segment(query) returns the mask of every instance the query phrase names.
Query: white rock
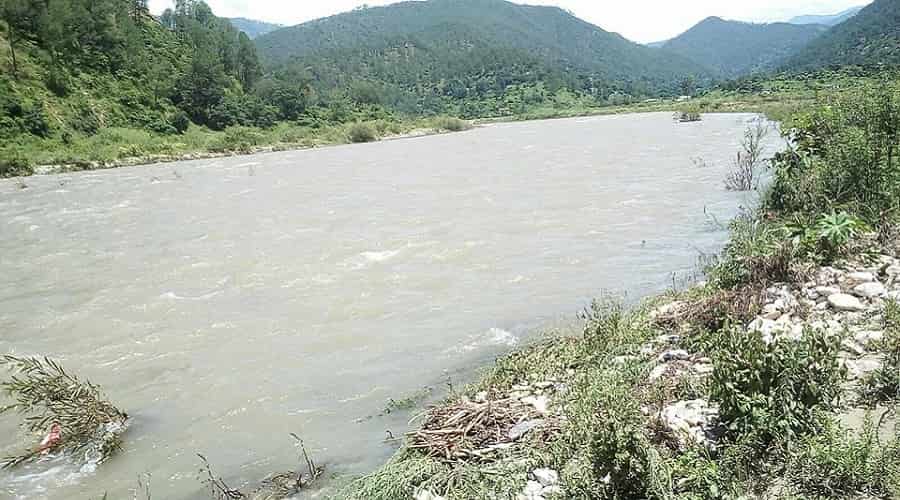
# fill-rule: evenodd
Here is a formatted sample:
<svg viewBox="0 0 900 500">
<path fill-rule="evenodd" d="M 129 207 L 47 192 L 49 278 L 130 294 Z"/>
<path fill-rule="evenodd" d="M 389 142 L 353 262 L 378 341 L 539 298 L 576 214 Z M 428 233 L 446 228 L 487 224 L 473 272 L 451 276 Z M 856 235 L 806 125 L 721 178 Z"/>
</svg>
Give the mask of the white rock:
<svg viewBox="0 0 900 500">
<path fill-rule="evenodd" d="M 841 343 L 842 348 L 847 352 L 858 356 L 865 354 L 865 349 L 854 340 L 852 339 L 844 339 Z"/>
<path fill-rule="evenodd" d="M 883 341 L 884 333 L 883 331 L 859 331 L 854 336 L 854 340 L 859 344 L 863 346 L 868 346 L 875 343 Z"/>
<path fill-rule="evenodd" d="M 821 296 L 828 297 L 828 296 L 841 293 L 841 289 L 839 287 L 827 286 L 820 286 L 815 288 L 815 292 Z"/>
<path fill-rule="evenodd" d="M 891 277 L 896 277 L 900 276 L 900 265 L 894 264 L 892 264 L 885 269 L 885 274 Z"/>
<path fill-rule="evenodd" d="M 762 318 L 770 320 L 774 320 L 780 317 L 782 313 L 780 309 L 774 304 L 766 304 L 763 308 L 761 316 Z"/>
<path fill-rule="evenodd" d="M 833 309 L 840 311 L 857 312 L 865 310 L 865 306 L 855 297 L 847 294 L 839 293 L 828 296 L 828 302 Z"/>
<path fill-rule="evenodd" d="M 667 365 L 661 364 L 653 368 L 648 377 L 649 381 L 655 381 L 659 379 L 665 375 L 668 369 Z"/>
<path fill-rule="evenodd" d="M 854 283 L 861 283 L 872 282 L 876 279 L 874 274 L 870 272 L 858 271 L 860 272 L 852 272 L 847 275 L 847 280 Z"/>
<path fill-rule="evenodd" d="M 671 334 L 673 335 L 662 335 L 656 338 L 656 342 L 660 344 L 677 344 L 682 340 L 680 335 Z"/>
<path fill-rule="evenodd" d="M 697 444 L 706 444 L 708 440 L 707 435 L 718 419 L 718 409 L 716 405 L 712 405 L 704 400 L 679 401 L 664 408 L 659 416 L 663 423 L 679 440 L 684 446 L 688 446 L 692 443 Z"/>
<path fill-rule="evenodd" d="M 715 370 L 712 364 L 703 363 L 699 363 L 692 366 L 692 370 L 699 375 L 706 375 L 710 374 Z"/>
<path fill-rule="evenodd" d="M 659 355 L 659 361 L 663 363 L 674 361 L 681 361 L 690 359 L 690 355 L 687 351 L 683 350 L 668 350 Z"/>
<path fill-rule="evenodd" d="M 544 487 L 552 486 L 559 483 L 559 477 L 558 473 L 554 470 L 547 468 L 541 468 L 533 471 L 532 473 L 536 480 Z"/>
<path fill-rule="evenodd" d="M 535 408 L 538 413 L 545 415 L 549 413 L 549 399 L 545 396 L 531 396 L 521 399 L 522 403 L 530 405 Z"/>
<path fill-rule="evenodd" d="M 870 298 L 882 296 L 887 292 L 885 286 L 877 282 L 868 282 L 856 286 L 853 290 L 854 294 L 861 297 Z"/>
<path fill-rule="evenodd" d="M 882 366 L 882 362 L 878 358 L 869 357 L 856 360 L 845 360 L 843 361 L 848 370 L 848 373 L 851 379 L 860 379 L 877 370 Z"/>
<path fill-rule="evenodd" d="M 543 424 L 544 420 L 540 419 L 536 419 L 534 420 L 524 421 L 512 427 L 508 432 L 508 437 L 513 441 L 517 440 L 529 432 Z"/>
<path fill-rule="evenodd" d="M 896 301 L 900 301 L 900 290 L 894 290 L 896 291 L 891 291 L 887 293 L 886 297 L 891 300 Z"/>
</svg>

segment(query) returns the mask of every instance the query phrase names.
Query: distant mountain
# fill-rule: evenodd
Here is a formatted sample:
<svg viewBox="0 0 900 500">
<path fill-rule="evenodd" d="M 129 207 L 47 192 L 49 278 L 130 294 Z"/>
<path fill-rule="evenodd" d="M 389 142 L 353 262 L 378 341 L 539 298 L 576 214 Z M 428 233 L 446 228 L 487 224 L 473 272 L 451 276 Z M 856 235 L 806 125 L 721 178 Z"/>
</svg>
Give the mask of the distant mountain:
<svg viewBox="0 0 900 500">
<path fill-rule="evenodd" d="M 670 40 L 663 40 L 665 41 L 652 42 L 644 44 L 648 47 L 655 48 L 660 48 L 664 46 Z"/>
<path fill-rule="evenodd" d="M 230 18 L 228 19 L 235 28 L 245 33 L 249 38 L 254 39 L 283 27 L 283 25 L 270 23 L 243 18 Z"/>
<path fill-rule="evenodd" d="M 857 66 L 874 68 L 888 66 L 900 66 L 900 0 L 878 0 L 863 9 L 855 16 L 841 24 L 836 26 L 803 49 L 785 64 L 785 69 L 799 71 L 815 70 L 827 67 Z"/>
<path fill-rule="evenodd" d="M 814 24 L 829 26 L 835 26 L 857 15 L 865 6 L 858 6 L 846 10 L 837 14 L 829 15 L 810 15 L 798 16 L 790 19 L 787 23 L 803 25 Z"/>
<path fill-rule="evenodd" d="M 617 34 L 607 32 L 555 7 L 521 5 L 501 0 L 429 0 L 404 2 L 382 7 L 365 8 L 280 30 L 258 38 L 256 44 L 265 64 L 270 67 L 289 66 L 307 71 L 320 88 L 346 87 L 356 81 L 364 81 L 394 92 L 414 93 L 420 101 L 443 96 L 465 97 L 493 95 L 514 84 L 542 82 L 552 90 L 561 86 L 607 95 L 616 89 L 643 95 L 677 91 L 680 81 L 691 78 L 701 81 L 709 78 L 709 73 L 702 67 L 676 55 L 634 43 Z"/>
<path fill-rule="evenodd" d="M 726 20 L 716 17 L 711 17 L 704 20 L 683 34 L 665 43 L 662 48 L 712 69 L 719 78 L 732 78 L 775 68 L 779 63 L 805 46 L 825 32 L 827 27 L 819 25 L 799 25 L 784 23 L 756 24 Z"/>
</svg>

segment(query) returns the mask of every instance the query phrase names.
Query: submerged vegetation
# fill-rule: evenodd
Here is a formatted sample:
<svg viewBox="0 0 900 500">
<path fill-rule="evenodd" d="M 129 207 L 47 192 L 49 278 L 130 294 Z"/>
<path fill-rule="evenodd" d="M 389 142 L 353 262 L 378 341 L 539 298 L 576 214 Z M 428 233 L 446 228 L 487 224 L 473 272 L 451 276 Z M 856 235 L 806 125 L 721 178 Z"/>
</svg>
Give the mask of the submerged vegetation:
<svg viewBox="0 0 900 500">
<path fill-rule="evenodd" d="M 2 468 L 12 468 L 50 453 L 62 453 L 95 465 L 107 460 L 120 447 L 121 437 L 127 428 L 128 415 L 114 406 L 105 399 L 98 386 L 70 374 L 57 362 L 48 358 L 20 358 L 8 355 L 0 359 L 0 364 L 12 372 L 11 378 L 0 385 L 3 391 L 14 400 L 13 404 L 0 408 L 0 413 L 15 411 L 25 415 L 24 426 L 28 432 L 47 434 L 40 446 L 19 455 L 5 458 L 2 463 Z"/>
<path fill-rule="evenodd" d="M 791 116 L 783 129 L 792 138 L 790 150 L 776 155 L 761 207 L 733 221 L 731 241 L 720 257 L 708 263 L 708 284 L 658 297 L 628 311 L 610 300 L 596 301 L 584 315 L 586 325 L 582 337 L 548 340 L 502 358 L 481 380 L 428 410 L 423 427 L 409 435 L 407 445 L 381 470 L 348 484 L 339 496 L 356 499 L 435 498 L 727 498 L 765 496 L 783 498 L 890 498 L 900 494 L 900 440 L 893 428 L 900 381 L 900 306 L 900 264 L 894 237 L 900 218 L 900 168 L 897 150 L 900 139 L 900 85 L 860 87 Z M 752 175 L 741 177 L 741 187 L 757 188 L 762 127 L 746 136 L 740 164 L 754 166 Z M 878 405 L 888 411 L 870 411 L 861 422 L 843 418 Z"/>
</svg>

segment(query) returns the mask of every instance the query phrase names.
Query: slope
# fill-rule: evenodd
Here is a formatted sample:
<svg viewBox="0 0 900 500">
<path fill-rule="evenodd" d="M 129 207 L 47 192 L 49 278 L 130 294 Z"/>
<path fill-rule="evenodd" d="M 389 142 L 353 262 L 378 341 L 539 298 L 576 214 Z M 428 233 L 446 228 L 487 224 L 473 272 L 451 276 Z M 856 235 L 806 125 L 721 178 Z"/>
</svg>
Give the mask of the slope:
<svg viewBox="0 0 900 500">
<path fill-rule="evenodd" d="M 324 89 L 345 86 L 361 79 L 405 92 L 414 91 L 420 96 L 431 93 L 461 97 L 501 90 L 513 84 L 541 81 L 552 87 L 565 87 L 607 95 L 617 89 L 643 95 L 661 92 L 674 92 L 680 81 L 691 76 L 702 79 L 709 75 L 706 70 L 680 57 L 639 45 L 585 22 L 558 8 L 519 5 L 501 0 L 430 0 L 405 2 L 384 7 L 366 8 L 276 31 L 255 40 L 261 57 L 269 67 L 289 65 L 306 69 L 316 85 Z"/>
<path fill-rule="evenodd" d="M 683 34 L 667 42 L 663 48 L 683 56 L 699 64 L 705 65 L 715 71 L 717 76 L 724 78 L 733 78 L 774 68 L 780 61 L 794 53 L 821 35 L 828 28 L 818 25 L 795 25 L 786 23 L 756 24 L 726 20 L 716 17 L 711 17 L 704 20 Z"/>
<path fill-rule="evenodd" d="M 787 22 L 791 24 L 817 24 L 831 27 L 842 23 L 858 14 L 865 6 L 857 6 L 833 15 L 809 15 L 799 16 L 792 18 Z"/>
<path fill-rule="evenodd" d="M 828 67 L 860 66 L 870 68 L 892 67 L 900 65 L 900 0 L 877 0 L 854 17 L 832 29 L 789 60 L 783 67 L 788 70 L 799 71 L 815 70 Z"/>
<path fill-rule="evenodd" d="M 227 18 L 235 28 L 244 33 L 251 39 L 254 39 L 283 27 L 283 25 L 243 18 Z"/>
</svg>

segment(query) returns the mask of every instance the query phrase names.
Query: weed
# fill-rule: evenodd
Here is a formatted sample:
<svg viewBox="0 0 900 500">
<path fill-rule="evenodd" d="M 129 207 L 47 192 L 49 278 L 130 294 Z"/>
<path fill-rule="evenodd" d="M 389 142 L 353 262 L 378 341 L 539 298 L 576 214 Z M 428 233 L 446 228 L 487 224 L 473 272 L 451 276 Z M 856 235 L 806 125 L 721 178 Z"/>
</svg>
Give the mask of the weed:
<svg viewBox="0 0 900 500">
<path fill-rule="evenodd" d="M 350 142 L 357 143 L 361 143 L 372 142 L 378 140 L 377 132 L 372 125 L 366 123 L 358 122 L 349 126 L 347 130 L 347 135 Z"/>
</svg>

